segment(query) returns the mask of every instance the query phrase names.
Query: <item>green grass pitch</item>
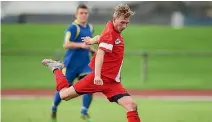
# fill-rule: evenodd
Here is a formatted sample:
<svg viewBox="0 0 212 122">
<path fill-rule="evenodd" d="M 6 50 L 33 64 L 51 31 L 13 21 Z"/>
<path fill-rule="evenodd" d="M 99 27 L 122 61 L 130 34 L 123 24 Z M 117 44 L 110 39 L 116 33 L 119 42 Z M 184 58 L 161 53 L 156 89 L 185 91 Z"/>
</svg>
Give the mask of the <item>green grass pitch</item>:
<svg viewBox="0 0 212 122">
<path fill-rule="evenodd" d="M 135 99 L 138 104 L 139 108 L 139 114 L 141 118 L 142 122 L 212 122 L 212 116 L 211 118 L 212 108 L 212 102 L 208 101 L 174 101 L 160 100 L 140 99 Z M 2 98 L 2 122 L 50 122 L 50 107 L 52 100 L 48 98 L 23 99 L 6 99 Z M 107 99 L 99 98 L 95 98 L 90 110 L 90 114 L 91 114 L 94 122 L 127 122 L 125 110 L 120 106 L 115 103 L 108 103 Z M 85 122 L 80 119 L 80 112 L 79 114 L 81 104 L 81 100 L 82 99 L 78 98 L 67 102 L 62 102 L 62 103 L 58 111 L 58 122 Z"/>
</svg>

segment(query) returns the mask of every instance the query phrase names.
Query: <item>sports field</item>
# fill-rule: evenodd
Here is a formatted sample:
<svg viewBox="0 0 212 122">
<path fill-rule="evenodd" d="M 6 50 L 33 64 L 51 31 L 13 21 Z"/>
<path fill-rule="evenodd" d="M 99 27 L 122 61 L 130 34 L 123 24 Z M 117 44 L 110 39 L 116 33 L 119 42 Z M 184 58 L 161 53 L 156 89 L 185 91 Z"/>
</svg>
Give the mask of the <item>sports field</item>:
<svg viewBox="0 0 212 122">
<path fill-rule="evenodd" d="M 212 116 L 211 118 L 212 108 L 212 101 L 184 101 L 178 100 L 180 101 L 164 100 L 156 100 L 136 98 L 135 99 L 139 106 L 139 113 L 143 122 L 212 122 Z M 25 98 L 19 99 L 2 99 L 2 122 L 50 122 L 50 107 L 52 100 L 48 98 L 33 98 L 29 99 Z M 107 100 L 103 98 L 95 98 L 90 110 L 94 122 L 127 122 L 125 111 L 121 110 L 124 109 L 114 103 L 109 105 Z M 80 115 L 79 112 L 81 103 L 80 98 L 78 98 L 71 101 L 62 103 L 58 112 L 58 122 L 85 122 L 80 119 Z"/>
<path fill-rule="evenodd" d="M 2 27 L 2 81 L 2 88 L 54 88 L 53 79 L 51 72 L 41 65 L 41 60 L 44 58 L 55 58 L 56 54 L 56 50 L 64 51 L 62 47 L 64 33 L 65 29 L 68 25 L 26 24 L 21 25 L 15 24 L 3 24 Z M 148 75 L 148 81 L 143 84 L 140 74 L 144 71 L 140 71 L 141 68 L 142 58 L 138 56 L 132 56 L 126 55 L 125 57 L 122 76 L 124 85 L 128 88 L 145 88 L 149 89 L 165 88 L 204 89 L 208 89 L 212 88 L 212 76 L 211 78 L 212 70 L 212 57 L 197 57 L 177 56 L 173 55 L 169 56 L 149 56 Z M 159 26 L 130 25 L 128 29 L 123 34 L 125 41 L 126 52 L 129 51 L 136 51 L 141 50 L 152 51 L 163 50 L 181 52 L 212 52 L 212 34 L 211 36 L 212 28 L 210 27 L 186 27 L 180 30 L 175 30 L 169 27 Z M 103 25 L 94 25 L 95 30 L 95 34 L 99 34 L 103 28 Z M 62 59 L 64 53 L 60 53 L 60 58 Z"/>
<path fill-rule="evenodd" d="M 42 58 L 56 58 L 58 50 L 62 52 L 59 56 L 62 60 L 64 50 L 62 47 L 64 32 L 67 25 L 37 24 L 25 24 L 21 25 L 15 24 L 2 24 L 2 40 L 1 44 L 2 48 L 2 80 L 2 89 L 22 88 L 27 89 L 33 88 L 39 90 L 32 93 L 38 93 L 40 88 L 48 88 L 52 90 L 55 88 L 54 83 L 54 79 L 51 71 L 41 65 Z M 149 73 L 148 81 L 143 84 L 140 74 L 141 64 L 143 59 L 138 56 L 134 56 L 126 55 L 123 68 L 123 83 L 127 88 L 134 89 L 212 89 L 212 64 L 211 66 L 212 58 L 203 56 L 199 57 L 175 56 L 177 55 L 163 56 L 150 56 L 148 60 L 148 69 Z M 164 50 L 172 52 L 212 52 L 212 27 L 186 27 L 180 30 L 175 30 L 169 27 L 157 26 L 130 25 L 123 35 L 125 42 L 126 52 L 131 51 L 137 51 L 141 50 L 152 51 Z M 139 107 L 139 112 L 142 122 L 212 122 L 211 114 L 212 110 L 211 94 L 208 94 L 210 100 L 204 100 L 200 99 L 194 100 L 187 100 L 177 99 L 170 100 L 164 99 L 159 99 L 141 98 L 139 93 L 135 99 Z M 49 97 L 38 97 L 28 98 L 19 96 L 10 98 L 3 97 L 1 100 L 2 104 L 2 114 L 1 116 L 2 122 L 50 122 L 49 116 L 52 99 Z M 109 104 L 105 98 L 99 97 L 95 97 L 91 107 L 90 112 L 94 122 L 127 122 L 125 113 L 119 105 L 113 104 Z M 58 118 L 59 122 L 84 122 L 79 118 L 79 114 L 81 102 L 80 98 L 67 102 L 63 102 L 59 109 Z M 103 25 L 94 25 L 95 33 L 99 34 L 103 28 Z M 181 93 L 182 96 L 186 95 Z M 13 93 L 21 92 L 19 91 Z"/>
</svg>

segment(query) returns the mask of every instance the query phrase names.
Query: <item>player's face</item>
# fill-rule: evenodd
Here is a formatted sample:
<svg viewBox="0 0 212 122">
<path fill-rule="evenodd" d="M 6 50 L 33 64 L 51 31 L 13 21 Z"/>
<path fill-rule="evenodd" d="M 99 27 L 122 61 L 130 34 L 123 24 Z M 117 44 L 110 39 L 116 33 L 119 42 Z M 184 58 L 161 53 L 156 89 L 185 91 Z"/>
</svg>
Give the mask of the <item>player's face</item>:
<svg viewBox="0 0 212 122">
<path fill-rule="evenodd" d="M 115 27 L 117 31 L 121 32 L 126 28 L 129 23 L 129 19 L 131 18 L 125 18 L 124 16 L 120 16 L 120 17 L 114 19 L 114 27 Z"/>
<path fill-rule="evenodd" d="M 77 20 L 81 23 L 83 23 L 87 22 L 88 18 L 88 9 L 84 9 L 80 8 L 77 10 L 76 16 Z"/>
</svg>

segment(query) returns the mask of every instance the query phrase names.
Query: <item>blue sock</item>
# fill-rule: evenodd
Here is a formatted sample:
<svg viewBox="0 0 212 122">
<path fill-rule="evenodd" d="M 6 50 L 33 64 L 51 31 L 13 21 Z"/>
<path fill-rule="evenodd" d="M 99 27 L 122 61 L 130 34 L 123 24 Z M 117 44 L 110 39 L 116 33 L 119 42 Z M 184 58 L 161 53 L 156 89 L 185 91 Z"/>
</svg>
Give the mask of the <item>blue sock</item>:
<svg viewBox="0 0 212 122">
<path fill-rule="evenodd" d="M 81 114 L 85 114 L 83 115 L 87 114 L 87 112 L 92 100 L 92 94 L 84 94 L 83 97 L 83 104 L 81 110 Z"/>
<path fill-rule="evenodd" d="M 55 112 L 57 111 L 57 108 L 61 101 L 61 99 L 58 91 L 55 93 L 54 100 L 52 107 L 52 111 Z"/>
</svg>

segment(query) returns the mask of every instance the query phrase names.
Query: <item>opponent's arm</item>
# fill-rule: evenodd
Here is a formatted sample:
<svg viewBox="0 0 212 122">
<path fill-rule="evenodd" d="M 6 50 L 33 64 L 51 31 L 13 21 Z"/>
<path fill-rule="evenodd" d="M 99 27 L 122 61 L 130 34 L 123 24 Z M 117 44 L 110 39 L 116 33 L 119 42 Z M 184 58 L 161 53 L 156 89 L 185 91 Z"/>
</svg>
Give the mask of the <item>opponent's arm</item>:
<svg viewBox="0 0 212 122">
<path fill-rule="evenodd" d="M 91 46 L 84 44 L 86 43 L 78 43 L 71 41 L 70 40 L 71 36 L 70 38 L 71 35 L 70 32 L 67 32 L 65 38 L 65 40 L 63 46 L 65 49 L 76 48 L 85 48 L 87 49 Z"/>
<path fill-rule="evenodd" d="M 82 43 L 69 42 L 65 42 L 63 45 L 64 49 L 78 48 L 83 48 L 83 47 Z"/>
<path fill-rule="evenodd" d="M 90 45 L 99 43 L 100 37 L 98 34 L 97 36 L 96 36 L 92 38 L 87 36 L 88 37 L 84 37 L 80 38 L 82 39 L 83 42 L 84 40 L 85 44 Z M 92 55 L 96 53 L 96 51 L 92 46 L 89 48 L 92 54 Z"/>
<path fill-rule="evenodd" d="M 78 48 L 82 48 L 87 49 L 91 46 L 84 44 L 86 43 L 79 43 L 67 41 L 63 44 L 63 46 L 65 49 Z"/>
</svg>

